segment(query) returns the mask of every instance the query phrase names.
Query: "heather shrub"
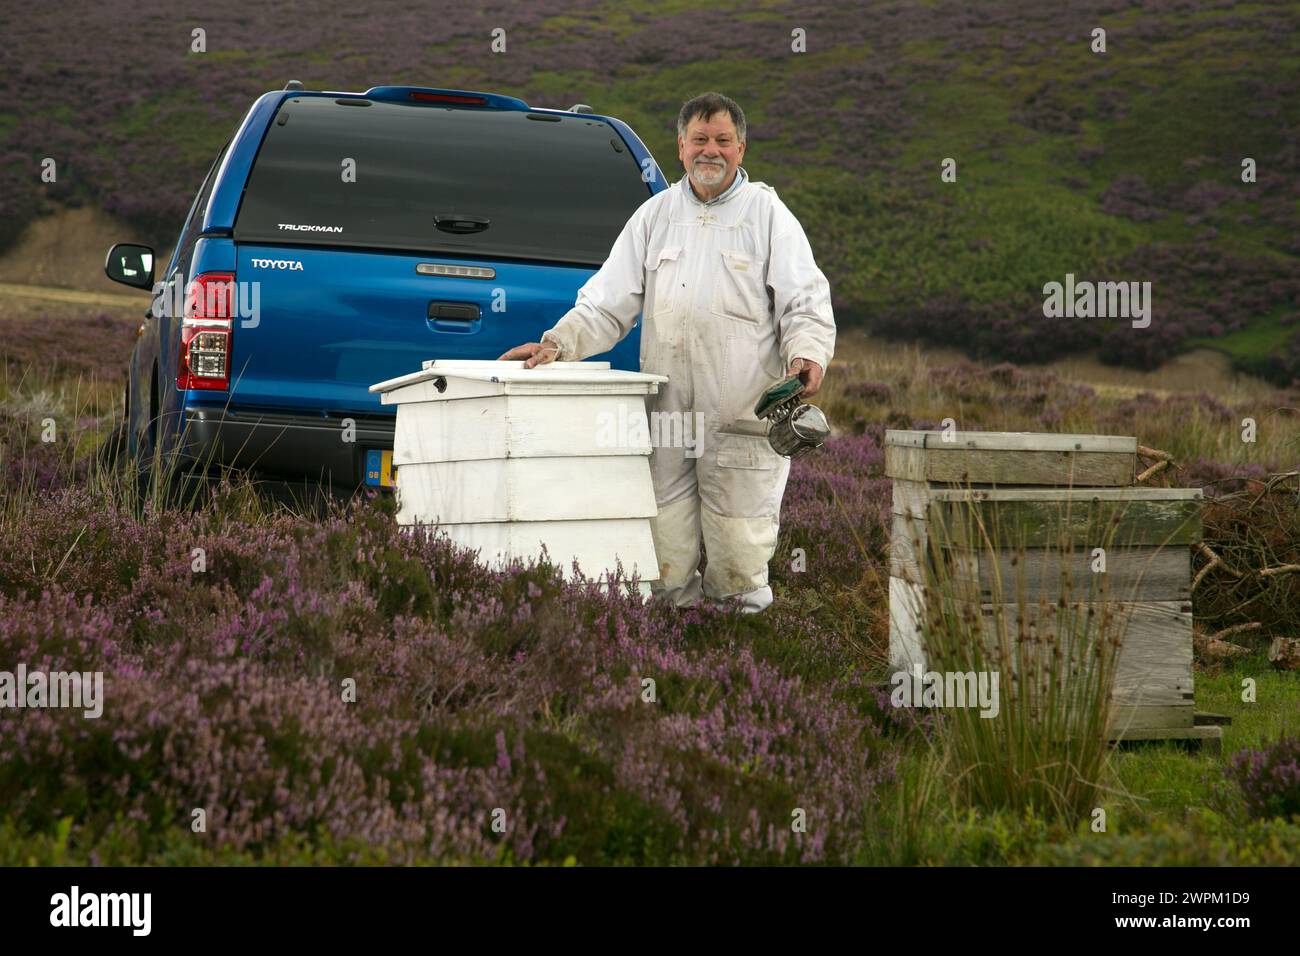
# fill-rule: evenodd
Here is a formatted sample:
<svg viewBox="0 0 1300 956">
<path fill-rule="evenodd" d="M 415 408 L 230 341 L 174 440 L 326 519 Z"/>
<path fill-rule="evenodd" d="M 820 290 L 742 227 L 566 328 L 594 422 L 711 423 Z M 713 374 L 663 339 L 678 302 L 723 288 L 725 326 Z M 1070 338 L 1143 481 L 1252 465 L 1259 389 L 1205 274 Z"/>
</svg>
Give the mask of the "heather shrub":
<svg viewBox="0 0 1300 956">
<path fill-rule="evenodd" d="M 1300 826 L 1280 820 L 1251 821 L 1244 826 L 1225 826 L 1221 817 L 1200 808 L 1180 821 L 1157 819 L 1142 831 L 1107 835 L 1103 839 L 1090 832 L 1067 842 L 1043 843 L 1007 862 L 1035 866 L 1150 867 L 1210 867 L 1245 866 L 1294 867 L 1300 859 Z"/>
<path fill-rule="evenodd" d="M 0 380 L 12 388 L 31 383 L 33 369 L 47 370 L 55 377 L 72 381 L 80 379 L 86 388 L 94 382 L 115 386 L 111 393 L 118 401 L 104 406 L 104 412 L 121 406 L 122 358 L 129 353 L 136 339 L 137 321 L 100 312 L 75 319 L 75 334 L 69 334 L 69 320 L 43 315 L 32 317 L 6 317 L 4 341 L 0 351 Z"/>
<path fill-rule="evenodd" d="M 1300 737 L 1291 735 L 1266 743 L 1258 749 L 1248 748 L 1233 755 L 1225 772 L 1238 785 L 1246 811 L 1251 817 L 1260 818 L 1280 817 L 1285 819 L 1300 816 Z"/>
<path fill-rule="evenodd" d="M 143 558 L 160 550 L 174 516 L 169 514 L 158 522 L 142 523 L 124 511 L 82 489 L 68 489 L 56 496 L 41 497 L 38 504 L 15 513 L 6 530 L 7 543 L 0 547 L 0 590 L 13 597 L 24 591 L 35 593 L 56 581 L 71 593 L 92 593 L 104 600 L 111 600 L 129 589 L 140 572 Z"/>
<path fill-rule="evenodd" d="M 66 710 L 0 711 L 0 799 L 23 834 L 46 833 L 71 818 L 78 846 L 111 846 L 139 861 L 172 852 L 195 807 L 208 811 L 202 845 L 257 857 L 303 834 L 311 846 L 336 846 L 356 862 L 378 853 L 391 860 L 643 862 L 841 862 L 851 857 L 876 786 L 893 772 L 864 675 L 846 664 L 839 637 L 810 627 L 809 679 L 781 666 L 788 649 L 768 622 L 710 608 L 678 612 L 563 579 L 548 562 L 488 572 L 444 539 L 398 531 L 389 509 L 354 499 L 318 522 L 273 515 L 253 525 L 207 512 L 148 512 L 139 527 L 126 512 L 95 513 L 86 492 L 67 491 L 29 501 L 33 532 L 43 510 L 55 518 L 43 568 L 76 532 L 115 560 L 53 582 L 24 568 L 24 548 L 12 538 L 0 550 L 7 583 L 0 601 L 3 659 L 38 668 L 104 671 L 106 704 L 99 720 Z M 657 682 L 655 703 L 641 699 L 646 677 Z M 806 814 L 807 833 L 791 830 L 795 812 Z M 205 568 L 194 570 L 193 548 L 204 548 Z M 504 834 L 491 827 L 498 809 L 508 824 Z"/>
<path fill-rule="evenodd" d="M 878 402 L 885 403 L 889 402 L 892 396 L 892 390 L 888 384 L 880 382 L 852 382 L 843 386 L 842 393 L 847 397 L 866 402 Z"/>
<path fill-rule="evenodd" d="M 818 453 L 792 462 L 782 514 L 782 530 L 772 568 L 772 579 L 804 588 L 827 589 L 856 585 L 881 565 L 887 551 L 888 513 L 890 506 L 890 481 L 883 476 L 883 429 L 828 442 Z M 793 571 L 794 549 L 803 548 L 805 570 Z"/>
</svg>

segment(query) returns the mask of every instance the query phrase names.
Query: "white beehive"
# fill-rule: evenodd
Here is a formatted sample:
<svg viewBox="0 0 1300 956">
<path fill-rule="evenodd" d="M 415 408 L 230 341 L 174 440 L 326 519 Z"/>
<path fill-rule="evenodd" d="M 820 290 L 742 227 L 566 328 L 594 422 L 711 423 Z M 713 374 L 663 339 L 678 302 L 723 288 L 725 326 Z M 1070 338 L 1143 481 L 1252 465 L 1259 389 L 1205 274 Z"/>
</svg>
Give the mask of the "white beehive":
<svg viewBox="0 0 1300 956">
<path fill-rule="evenodd" d="M 666 376 L 611 370 L 608 362 L 556 362 L 526 370 L 521 362 L 443 360 L 425 362 L 421 371 L 370 386 L 384 404 L 397 405 L 394 458 L 400 527 L 435 526 L 455 543 L 479 551 L 481 564 L 497 568 L 514 559 L 536 559 L 545 553 L 570 578 L 574 561 L 585 577 L 596 580 L 620 563 L 627 574 L 640 573 L 643 595 L 659 574 L 648 521 L 657 513 L 648 460 L 651 450 L 644 397 L 656 393 Z"/>
</svg>

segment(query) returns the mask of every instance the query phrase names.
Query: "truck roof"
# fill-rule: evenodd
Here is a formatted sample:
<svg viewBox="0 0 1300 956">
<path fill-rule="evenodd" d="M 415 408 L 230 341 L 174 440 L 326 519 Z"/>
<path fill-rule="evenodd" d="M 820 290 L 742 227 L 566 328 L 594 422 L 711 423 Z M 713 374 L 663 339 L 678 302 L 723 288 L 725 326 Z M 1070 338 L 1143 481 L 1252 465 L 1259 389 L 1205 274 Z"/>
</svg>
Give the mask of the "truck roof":
<svg viewBox="0 0 1300 956">
<path fill-rule="evenodd" d="M 666 180 L 646 147 L 634 131 L 619 119 L 594 112 L 583 103 L 566 110 L 531 106 L 520 98 L 486 92 L 411 86 L 378 86 L 361 93 L 344 91 L 307 90 L 297 81 L 290 81 L 285 88 L 265 93 L 249 108 L 231 140 L 217 172 L 215 187 L 204 218 L 203 232 L 228 234 L 234 223 L 250 171 L 271 121 L 285 100 L 300 97 L 320 97 L 344 100 L 435 104 L 454 109 L 526 112 L 538 115 L 568 116 L 579 115 L 584 119 L 604 122 L 613 128 L 627 145 L 634 159 L 645 170 L 648 164 L 655 168 L 650 191 L 658 192 Z"/>
</svg>

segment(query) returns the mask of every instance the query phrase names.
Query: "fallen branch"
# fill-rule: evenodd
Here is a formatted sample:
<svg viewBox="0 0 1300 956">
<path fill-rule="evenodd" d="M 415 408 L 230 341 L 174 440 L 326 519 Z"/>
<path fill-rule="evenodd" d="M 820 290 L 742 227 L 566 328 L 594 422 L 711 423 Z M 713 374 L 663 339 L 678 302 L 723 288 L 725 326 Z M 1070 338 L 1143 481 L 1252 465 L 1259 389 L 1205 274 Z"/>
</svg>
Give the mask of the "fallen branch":
<svg viewBox="0 0 1300 956">
<path fill-rule="evenodd" d="M 1173 457 L 1169 453 L 1138 444 L 1137 449 L 1138 454 L 1144 457 L 1159 459 L 1168 462 L 1173 462 Z"/>
<path fill-rule="evenodd" d="M 1220 568 L 1234 577 L 1239 578 L 1243 575 L 1228 565 L 1216 552 L 1202 541 L 1199 546 L 1199 552 L 1208 558 L 1208 562 L 1194 577 L 1189 590 L 1194 590 L 1208 573 L 1215 568 Z"/>
<path fill-rule="evenodd" d="M 1207 641 L 1221 640 L 1227 636 L 1238 633 L 1259 629 L 1263 626 L 1261 622 L 1253 622 L 1251 623 L 1241 624 L 1228 627 L 1213 634 L 1208 637 Z"/>
<path fill-rule="evenodd" d="M 1262 569 L 1258 572 L 1262 576 L 1268 577 L 1292 573 L 1300 573 L 1300 564 L 1290 564 Z"/>
<path fill-rule="evenodd" d="M 1213 563 L 1221 567 L 1228 573 L 1238 578 L 1242 576 L 1242 572 L 1235 569 L 1228 565 L 1226 561 L 1204 542 L 1200 542 L 1200 551 Z"/>
<path fill-rule="evenodd" d="M 1214 561 L 1205 565 L 1194 577 L 1190 585 L 1189 591 L 1194 591 L 1206 575 L 1218 565 Z"/>
<path fill-rule="evenodd" d="M 1249 655 L 1251 651 L 1246 647 L 1230 642 L 1206 638 L 1198 634 L 1194 638 L 1194 647 L 1199 657 L 1206 660 L 1225 660 Z"/>
<path fill-rule="evenodd" d="M 1135 483 L 1141 483 L 1157 473 L 1167 468 L 1170 464 L 1170 460 L 1166 459 L 1157 462 L 1137 476 Z"/>
<path fill-rule="evenodd" d="M 1267 481 L 1263 484 L 1263 488 L 1251 503 L 1250 507 L 1253 509 L 1265 495 L 1269 494 L 1275 485 L 1289 478 L 1300 478 L 1300 471 L 1289 471 L 1291 472 L 1277 473 L 1270 475 Z"/>
<path fill-rule="evenodd" d="M 1273 641 L 1268 651 L 1268 658 L 1275 668 L 1288 671 L 1297 669 L 1300 665 L 1300 639 L 1288 638 L 1278 635 Z"/>
</svg>

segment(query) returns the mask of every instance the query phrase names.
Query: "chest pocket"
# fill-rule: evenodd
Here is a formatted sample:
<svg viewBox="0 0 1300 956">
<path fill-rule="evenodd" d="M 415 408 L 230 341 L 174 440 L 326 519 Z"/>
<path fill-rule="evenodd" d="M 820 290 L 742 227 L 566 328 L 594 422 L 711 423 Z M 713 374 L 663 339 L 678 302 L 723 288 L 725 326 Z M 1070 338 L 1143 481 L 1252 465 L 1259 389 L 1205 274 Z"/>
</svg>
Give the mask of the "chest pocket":
<svg viewBox="0 0 1300 956">
<path fill-rule="evenodd" d="M 646 277 L 646 288 L 651 300 L 645 314 L 651 317 L 658 316 L 671 311 L 674 307 L 680 282 L 680 266 L 681 246 L 664 246 L 657 249 L 648 250 L 645 261 Z"/>
<path fill-rule="evenodd" d="M 747 252 L 736 250 L 721 250 L 721 260 L 715 268 L 714 285 L 711 309 L 714 314 L 752 324 L 766 322 L 770 317 L 770 306 L 763 275 L 764 265 L 760 259 Z"/>
</svg>

